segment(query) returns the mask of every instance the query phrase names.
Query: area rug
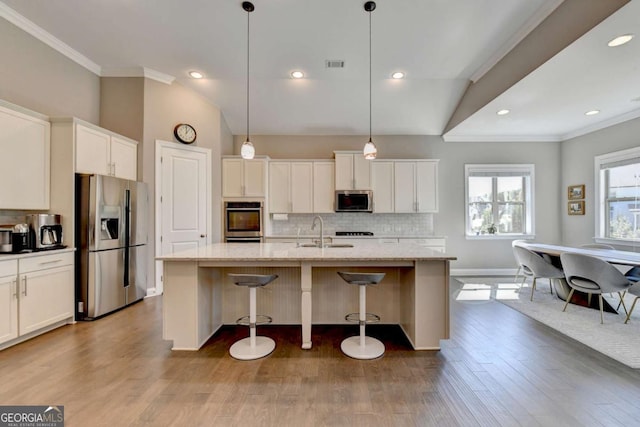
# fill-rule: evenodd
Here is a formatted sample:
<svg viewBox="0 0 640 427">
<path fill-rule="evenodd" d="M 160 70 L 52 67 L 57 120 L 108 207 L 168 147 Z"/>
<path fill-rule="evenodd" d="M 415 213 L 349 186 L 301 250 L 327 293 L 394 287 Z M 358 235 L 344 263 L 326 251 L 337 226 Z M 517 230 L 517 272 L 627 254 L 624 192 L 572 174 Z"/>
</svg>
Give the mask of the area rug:
<svg viewBox="0 0 640 427">
<path fill-rule="evenodd" d="M 564 302 L 549 293 L 548 281 L 539 280 L 534 295 L 533 301 L 530 301 L 531 290 L 529 282 L 519 290 L 518 285 L 513 283 L 513 278 L 455 278 L 461 284 L 459 289 L 455 290 L 453 297 L 458 301 L 471 303 L 489 299 L 497 301 L 570 337 L 632 368 L 640 369 L 640 311 L 637 306 L 628 324 L 624 324 L 625 317 L 624 310 L 620 309 L 621 314 L 604 313 L 604 324 L 600 324 L 600 315 L 598 310 L 569 304 L 566 312 L 562 312 Z M 617 306 L 617 299 L 606 296 L 613 308 Z M 633 298 L 628 295 L 625 301 L 629 309 Z"/>
</svg>

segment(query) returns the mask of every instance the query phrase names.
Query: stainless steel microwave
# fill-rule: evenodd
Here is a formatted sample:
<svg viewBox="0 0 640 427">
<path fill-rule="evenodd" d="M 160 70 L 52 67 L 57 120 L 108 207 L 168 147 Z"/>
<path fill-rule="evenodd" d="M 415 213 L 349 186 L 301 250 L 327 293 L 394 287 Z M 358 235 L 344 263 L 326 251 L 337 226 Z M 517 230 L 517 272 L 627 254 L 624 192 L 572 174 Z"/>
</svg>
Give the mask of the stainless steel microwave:
<svg viewBox="0 0 640 427">
<path fill-rule="evenodd" d="M 337 190 L 335 193 L 335 212 L 373 212 L 373 202 L 372 191 L 368 190 Z"/>
</svg>

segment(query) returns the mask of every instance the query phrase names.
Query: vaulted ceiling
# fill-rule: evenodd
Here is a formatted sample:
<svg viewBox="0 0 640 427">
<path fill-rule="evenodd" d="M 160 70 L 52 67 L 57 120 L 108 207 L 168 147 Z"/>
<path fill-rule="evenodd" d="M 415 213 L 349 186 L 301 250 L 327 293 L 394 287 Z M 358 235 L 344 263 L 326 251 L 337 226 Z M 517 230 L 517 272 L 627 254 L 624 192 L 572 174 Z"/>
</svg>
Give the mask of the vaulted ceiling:
<svg viewBox="0 0 640 427">
<path fill-rule="evenodd" d="M 372 18 L 372 125 L 374 135 L 444 135 L 446 140 L 478 141 L 487 140 L 561 140 L 640 116 L 640 0 L 378 0 Z M 220 107 L 233 134 L 244 135 L 246 128 L 247 15 L 239 0 L 192 0 L 168 1 L 146 0 L 1 0 L 0 15 L 57 48 L 100 76 L 145 75 L 166 82 L 179 81 Z M 250 14 L 250 110 L 251 134 L 304 135 L 361 135 L 369 132 L 369 17 L 361 0 L 254 0 L 255 11 Z M 606 43 L 616 36 L 630 33 L 639 35 L 626 45 L 610 48 Z M 327 60 L 344 60 L 344 68 L 327 68 Z M 304 79 L 294 80 L 289 74 L 296 69 L 305 72 Z M 193 79 L 187 74 L 194 69 L 204 74 L 204 79 Z M 390 78 L 396 70 L 407 74 L 401 81 Z M 587 110 L 601 110 L 598 115 L 584 116 Z M 501 117 L 495 113 L 506 108 L 511 112 Z"/>
</svg>

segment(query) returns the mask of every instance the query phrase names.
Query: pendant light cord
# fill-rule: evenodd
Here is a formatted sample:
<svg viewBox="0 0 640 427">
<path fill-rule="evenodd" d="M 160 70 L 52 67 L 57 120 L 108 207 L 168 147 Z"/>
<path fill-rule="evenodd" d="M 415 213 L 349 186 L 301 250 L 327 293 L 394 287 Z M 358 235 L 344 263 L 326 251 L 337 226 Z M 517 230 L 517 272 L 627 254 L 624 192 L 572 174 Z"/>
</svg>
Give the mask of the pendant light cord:
<svg viewBox="0 0 640 427">
<path fill-rule="evenodd" d="M 372 138 L 372 42 L 371 19 L 371 11 L 369 11 L 369 137 L 370 135 L 369 142 Z"/>
<path fill-rule="evenodd" d="M 249 55 L 250 49 L 249 50 L 250 42 L 250 21 L 249 23 L 250 15 L 250 11 L 247 11 L 247 72 L 246 76 L 247 84 L 247 91 L 246 95 L 247 101 L 246 100 L 247 110 L 246 119 L 247 123 L 246 138 L 248 142 L 250 140 L 249 135 L 249 90 L 250 86 L 249 77 L 249 69 L 250 53 Z"/>
</svg>

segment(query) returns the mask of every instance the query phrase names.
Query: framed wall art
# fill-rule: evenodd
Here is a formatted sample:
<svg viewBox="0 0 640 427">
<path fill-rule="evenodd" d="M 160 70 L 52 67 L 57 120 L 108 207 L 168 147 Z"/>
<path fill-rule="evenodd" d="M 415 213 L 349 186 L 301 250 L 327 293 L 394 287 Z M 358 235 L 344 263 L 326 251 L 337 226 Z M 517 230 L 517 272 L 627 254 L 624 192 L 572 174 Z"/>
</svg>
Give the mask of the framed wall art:
<svg viewBox="0 0 640 427">
<path fill-rule="evenodd" d="M 568 199 L 571 200 L 577 200 L 584 199 L 585 197 L 585 185 L 583 184 L 581 185 L 573 185 L 568 187 Z"/>
<path fill-rule="evenodd" d="M 584 200 L 580 200 L 578 201 L 569 201 L 568 204 L 568 214 L 571 215 L 584 215 L 585 213 L 585 202 Z"/>
</svg>

